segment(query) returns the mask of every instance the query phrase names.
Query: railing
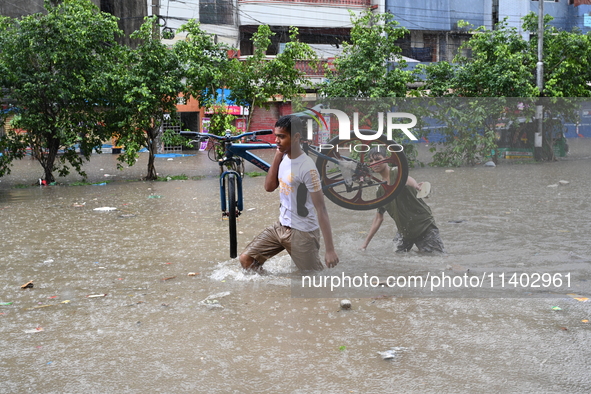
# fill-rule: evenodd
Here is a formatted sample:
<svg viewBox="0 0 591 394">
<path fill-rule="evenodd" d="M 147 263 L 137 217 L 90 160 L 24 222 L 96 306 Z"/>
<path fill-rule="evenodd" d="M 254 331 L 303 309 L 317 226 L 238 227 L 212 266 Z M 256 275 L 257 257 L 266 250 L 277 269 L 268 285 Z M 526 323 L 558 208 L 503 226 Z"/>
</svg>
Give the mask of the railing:
<svg viewBox="0 0 591 394">
<path fill-rule="evenodd" d="M 325 72 L 325 65 L 328 65 L 329 69 L 333 69 L 332 64 L 332 60 L 324 60 L 318 61 L 315 65 L 313 62 L 306 60 L 300 60 L 296 62 L 296 69 L 304 72 L 306 76 L 310 77 L 315 76 L 324 76 Z"/>
</svg>

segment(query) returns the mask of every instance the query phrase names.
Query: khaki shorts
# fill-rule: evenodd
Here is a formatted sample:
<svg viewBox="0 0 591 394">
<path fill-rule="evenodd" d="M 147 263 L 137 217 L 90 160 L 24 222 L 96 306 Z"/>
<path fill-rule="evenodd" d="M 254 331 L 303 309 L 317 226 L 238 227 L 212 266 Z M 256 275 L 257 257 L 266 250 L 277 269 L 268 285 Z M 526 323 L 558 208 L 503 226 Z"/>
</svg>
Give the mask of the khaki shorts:
<svg viewBox="0 0 591 394">
<path fill-rule="evenodd" d="M 300 271 L 321 270 L 324 268 L 319 255 L 320 237 L 320 233 L 319 229 L 309 232 L 304 232 L 284 226 L 277 222 L 264 230 L 248 244 L 243 253 L 253 258 L 258 266 L 262 265 L 265 261 L 286 249 L 294 263 Z"/>
</svg>

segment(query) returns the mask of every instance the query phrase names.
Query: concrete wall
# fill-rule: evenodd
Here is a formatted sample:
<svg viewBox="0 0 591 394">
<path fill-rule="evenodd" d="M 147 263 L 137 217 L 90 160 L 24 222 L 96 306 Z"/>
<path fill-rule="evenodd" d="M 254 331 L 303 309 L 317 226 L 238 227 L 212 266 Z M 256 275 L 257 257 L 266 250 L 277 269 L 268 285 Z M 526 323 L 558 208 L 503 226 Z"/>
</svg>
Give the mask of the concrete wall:
<svg viewBox="0 0 591 394">
<path fill-rule="evenodd" d="M 352 27 L 348 11 L 350 9 L 356 13 L 368 8 L 364 6 L 332 6 L 320 4 L 268 2 L 240 2 L 239 25 L 252 25 L 267 24 L 275 26 L 321 27 Z"/>
<path fill-rule="evenodd" d="M 90 0 L 101 10 L 111 13 L 119 18 L 119 28 L 124 31 L 125 36 L 119 39 L 120 43 L 133 46 L 135 43 L 129 39 L 129 34 L 138 29 L 143 21 L 144 17 L 148 15 L 148 0 Z M 0 15 L 15 17 L 19 17 L 36 13 L 44 12 L 44 0 L 0 0 Z M 52 0 L 57 3 L 60 0 Z"/>
</svg>

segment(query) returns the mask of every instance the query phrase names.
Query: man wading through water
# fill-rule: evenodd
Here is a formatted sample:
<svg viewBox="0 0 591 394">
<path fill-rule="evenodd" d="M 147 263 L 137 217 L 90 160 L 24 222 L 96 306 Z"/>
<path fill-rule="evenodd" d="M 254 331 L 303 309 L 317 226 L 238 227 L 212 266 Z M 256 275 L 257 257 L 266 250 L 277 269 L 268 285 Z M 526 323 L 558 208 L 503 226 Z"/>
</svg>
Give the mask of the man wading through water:
<svg viewBox="0 0 591 394">
<path fill-rule="evenodd" d="M 415 244 L 420 252 L 446 252 L 430 208 L 421 198 L 417 198 L 417 191 L 421 190 L 422 183 L 417 183 L 415 179 L 409 176 L 406 184 L 398 196 L 387 204 L 379 208 L 377 212 L 365 241 L 360 249 L 365 250 L 373 237 L 380 227 L 383 221 L 384 211 L 388 213 L 395 221 L 398 231 L 394 240 L 398 252 L 409 252 Z M 373 147 L 368 153 L 372 170 L 379 174 L 383 181 L 391 183 L 396 179 L 398 168 L 391 169 L 386 162 L 380 162 L 386 159 L 387 154 L 383 148 Z M 377 193 L 378 197 L 382 196 L 384 192 L 380 186 Z"/>
<path fill-rule="evenodd" d="M 243 269 L 260 270 L 266 260 L 285 250 L 291 255 L 292 259 L 300 271 L 323 270 L 319 254 L 320 240 L 320 230 L 324 239 L 325 249 L 325 263 L 328 268 L 336 266 L 340 260 L 334 249 L 331 227 L 327 210 L 325 206 L 319 175 L 312 159 L 303 152 L 300 143 L 303 128 L 301 120 L 297 117 L 288 115 L 281 118 L 276 122 L 274 130 L 277 148 L 274 158 L 265 180 L 265 191 L 272 192 L 279 187 L 280 195 L 280 210 L 279 221 L 263 230 L 245 249 L 239 257 Z"/>
</svg>

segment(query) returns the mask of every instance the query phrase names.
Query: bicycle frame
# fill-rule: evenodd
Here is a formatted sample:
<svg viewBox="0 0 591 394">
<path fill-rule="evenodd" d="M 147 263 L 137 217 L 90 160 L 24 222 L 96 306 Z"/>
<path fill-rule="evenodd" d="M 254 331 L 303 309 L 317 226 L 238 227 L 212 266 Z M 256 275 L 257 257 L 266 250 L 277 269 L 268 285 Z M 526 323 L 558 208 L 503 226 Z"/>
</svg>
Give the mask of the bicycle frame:
<svg viewBox="0 0 591 394">
<path fill-rule="evenodd" d="M 230 224 L 230 257 L 235 258 L 237 253 L 236 220 L 244 208 L 243 182 L 244 159 L 267 173 L 271 165 L 251 151 L 262 149 L 275 149 L 277 145 L 269 143 L 255 143 L 257 135 L 272 134 L 273 130 L 261 130 L 233 136 L 228 130 L 224 136 L 193 132 L 181 132 L 182 135 L 204 139 L 213 139 L 222 144 L 224 153 L 222 158 L 217 161 L 220 166 L 220 177 L 219 182 L 222 217 L 227 217 Z M 377 180 L 371 175 L 369 166 L 356 158 L 338 154 L 339 141 L 334 142 L 337 154 L 331 157 L 322 153 L 322 147 L 310 145 L 304 140 L 302 148 L 304 154 L 311 154 L 316 156 L 316 164 L 321 177 L 326 177 L 327 182 L 322 181 L 322 191 L 327 197 L 338 205 L 349 209 L 366 210 L 377 208 L 384 199 L 380 197 L 366 199 L 361 195 L 366 188 L 381 185 L 385 188 L 390 187 L 384 198 L 393 198 L 397 186 L 389 186 L 388 182 Z M 401 160 L 398 156 L 392 155 L 406 172 L 398 177 L 397 185 L 405 184 L 408 168 L 404 155 Z M 330 177 L 331 170 L 327 170 L 327 163 L 335 163 L 341 176 Z M 234 143 L 242 138 L 248 138 L 251 143 Z M 351 153 L 350 146 L 344 145 L 344 151 L 348 148 Z M 345 142 L 349 144 L 348 138 Z"/>
<path fill-rule="evenodd" d="M 249 150 L 268 149 L 276 148 L 276 144 L 250 143 L 225 143 L 225 157 L 219 163 L 221 167 L 229 163 L 236 163 L 235 155 L 253 164 L 267 173 L 270 168 L 270 164 L 253 153 Z M 224 183 L 227 176 L 231 174 L 234 174 L 237 181 L 237 207 L 238 211 L 243 211 L 243 200 L 242 181 L 243 175 L 234 170 L 224 170 L 220 176 L 220 192 L 221 210 L 225 213 L 227 209 L 226 204 L 226 193 Z"/>
</svg>

